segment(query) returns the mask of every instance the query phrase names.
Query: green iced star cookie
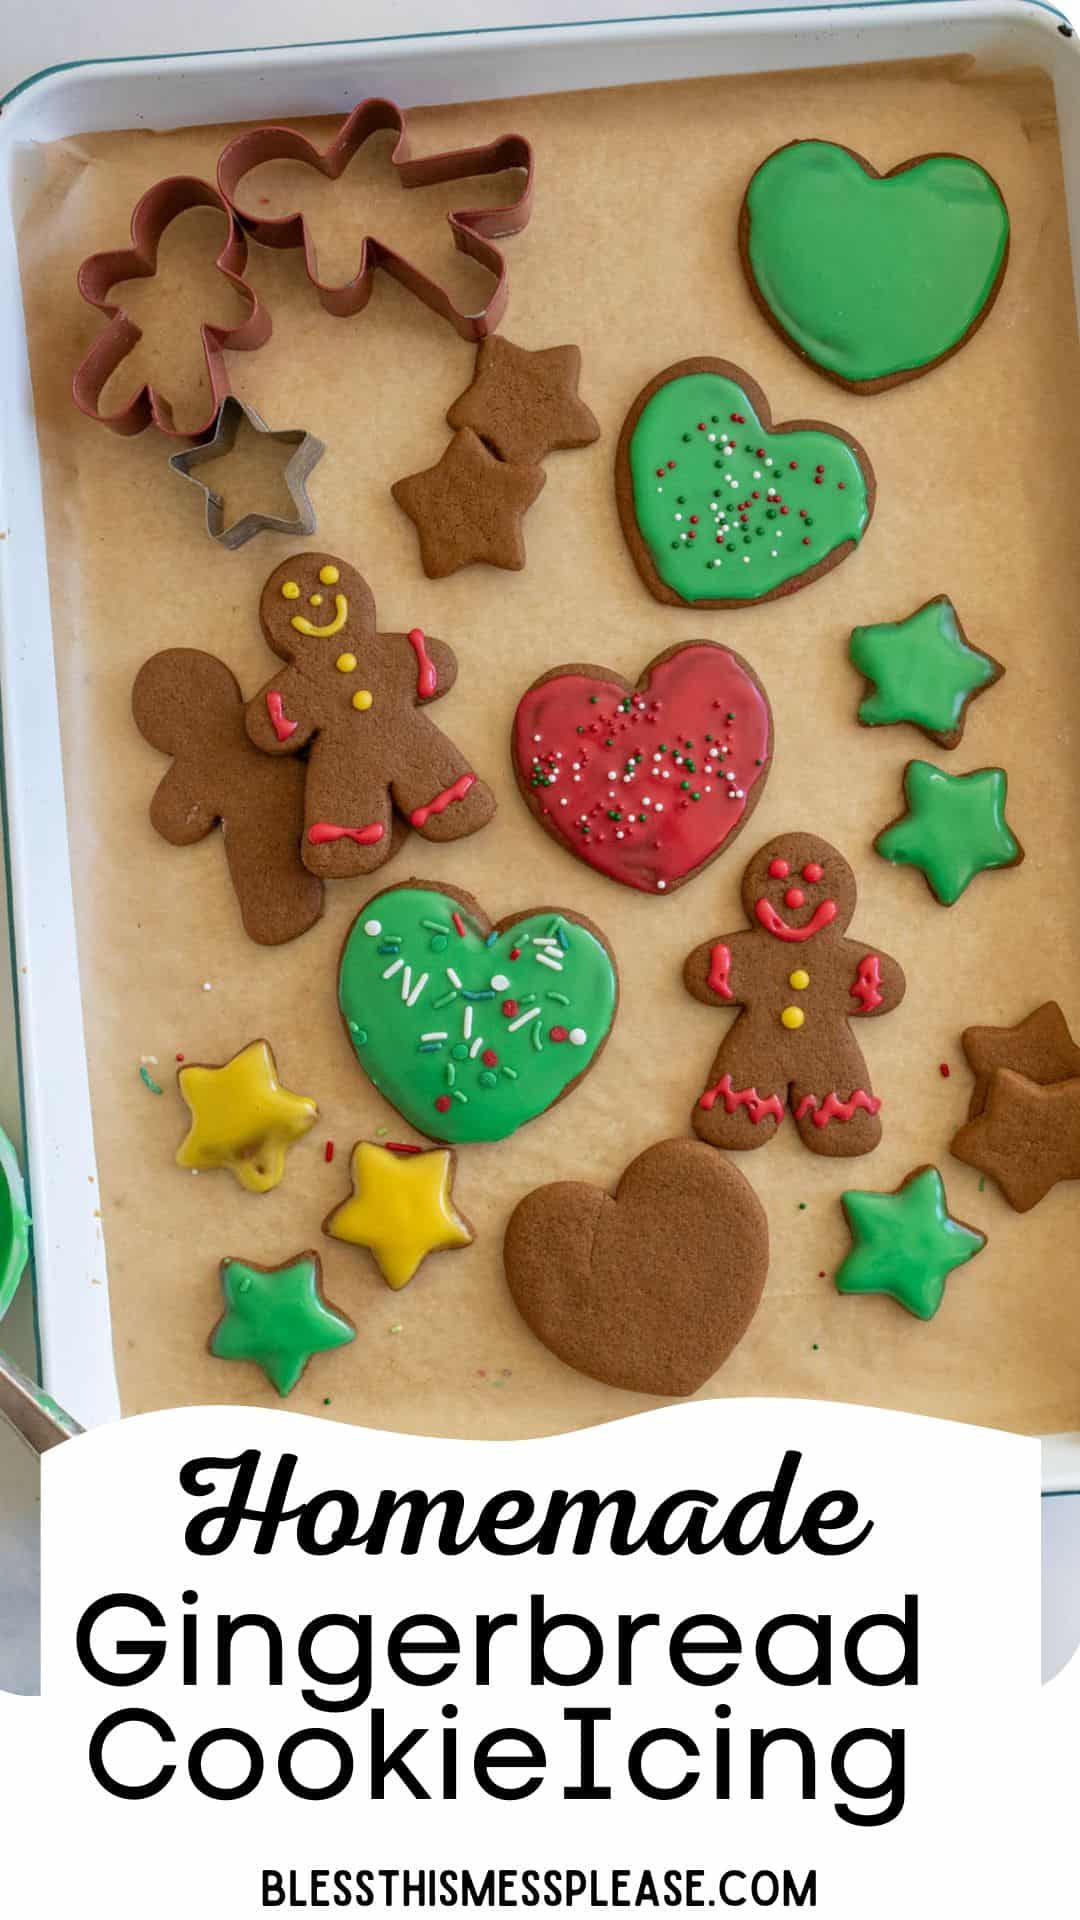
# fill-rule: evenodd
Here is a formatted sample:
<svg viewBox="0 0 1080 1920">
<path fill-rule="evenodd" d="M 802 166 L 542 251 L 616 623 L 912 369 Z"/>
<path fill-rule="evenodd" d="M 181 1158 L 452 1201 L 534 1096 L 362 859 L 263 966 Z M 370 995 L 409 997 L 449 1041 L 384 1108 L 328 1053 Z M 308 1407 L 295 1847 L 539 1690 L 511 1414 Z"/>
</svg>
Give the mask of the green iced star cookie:
<svg viewBox="0 0 1080 1920">
<path fill-rule="evenodd" d="M 979 872 L 1018 865 L 1025 854 L 1006 822 L 1007 775 L 1002 768 L 982 768 L 964 775 L 952 775 L 921 760 L 909 761 L 903 777 L 907 812 L 884 828 L 875 841 L 875 849 L 889 862 L 919 867 L 937 899 L 946 906 L 954 904 Z"/>
<path fill-rule="evenodd" d="M 947 1276 L 982 1250 L 987 1237 L 949 1215 L 942 1178 L 936 1168 L 929 1166 L 911 1172 L 894 1192 L 846 1191 L 840 1195 L 854 1245 L 834 1277 L 838 1292 L 848 1294 L 886 1293 L 923 1321 L 931 1319 L 942 1303 Z"/>
<path fill-rule="evenodd" d="M 321 1286 L 321 1263 L 317 1254 L 308 1250 L 274 1268 L 230 1258 L 222 1259 L 220 1271 L 226 1311 L 211 1335 L 209 1344 L 212 1355 L 227 1360 L 252 1361 L 261 1367 L 282 1397 L 294 1390 L 311 1356 L 351 1343 L 357 1337 L 353 1325 L 324 1299 Z"/>
<path fill-rule="evenodd" d="M 1001 678 L 1005 668 L 994 658 L 969 644 L 949 597 L 942 595 L 925 603 L 903 621 L 858 627 L 851 633 L 850 658 L 870 686 L 857 711 L 861 724 L 870 727 L 910 722 L 947 750 L 957 746 L 962 736 L 969 702 Z"/>
</svg>

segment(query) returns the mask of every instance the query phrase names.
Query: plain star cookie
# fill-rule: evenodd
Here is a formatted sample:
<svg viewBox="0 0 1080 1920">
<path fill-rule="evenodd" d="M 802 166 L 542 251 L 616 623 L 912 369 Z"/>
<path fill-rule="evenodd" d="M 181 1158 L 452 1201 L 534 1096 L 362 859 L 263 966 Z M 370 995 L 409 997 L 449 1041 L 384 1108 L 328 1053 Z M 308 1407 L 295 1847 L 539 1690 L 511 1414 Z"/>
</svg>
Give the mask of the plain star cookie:
<svg viewBox="0 0 1080 1920">
<path fill-rule="evenodd" d="M 578 393 L 581 368 L 581 350 L 572 344 L 528 352 L 498 334 L 491 334 L 479 343 L 472 383 L 449 407 L 446 418 L 454 429 L 470 428 L 504 461 L 537 466 L 550 451 L 585 447 L 599 439 L 600 426 Z"/>
<path fill-rule="evenodd" d="M 525 514 L 542 491 L 546 478 L 543 468 L 532 464 L 512 464 L 496 457 L 470 427 L 458 430 L 435 466 L 392 483 L 393 498 L 417 528 L 423 570 L 429 578 L 442 578 L 470 564 L 482 563 L 517 572 L 527 564 L 522 526 Z"/>
</svg>

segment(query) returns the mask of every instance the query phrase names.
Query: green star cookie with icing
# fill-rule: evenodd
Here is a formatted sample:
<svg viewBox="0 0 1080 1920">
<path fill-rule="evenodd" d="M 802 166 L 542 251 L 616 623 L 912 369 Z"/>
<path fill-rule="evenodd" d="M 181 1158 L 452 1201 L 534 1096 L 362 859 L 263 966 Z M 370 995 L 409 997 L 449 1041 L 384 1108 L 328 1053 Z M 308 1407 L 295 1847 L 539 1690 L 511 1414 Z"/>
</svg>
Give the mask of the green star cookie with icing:
<svg viewBox="0 0 1080 1920">
<path fill-rule="evenodd" d="M 282 1398 L 292 1392 L 312 1356 L 352 1343 L 356 1336 L 354 1325 L 324 1299 L 321 1283 L 321 1263 L 316 1252 L 306 1251 L 273 1268 L 228 1257 L 221 1261 L 220 1273 L 226 1311 L 210 1336 L 210 1352 L 224 1360 L 251 1361 L 261 1367 Z"/>
<path fill-rule="evenodd" d="M 950 598 L 941 595 L 923 604 L 905 620 L 855 628 L 850 639 L 850 659 L 867 681 L 867 692 L 858 709 L 859 722 L 868 728 L 910 722 L 944 749 L 955 749 L 962 736 L 970 702 L 1000 679 L 1005 670 L 1001 663 L 968 642 Z"/>
<path fill-rule="evenodd" d="M 981 768 L 964 775 L 952 775 L 924 761 L 911 760 L 904 771 L 904 789 L 907 811 L 877 834 L 875 849 L 890 863 L 915 866 L 922 871 L 932 892 L 942 905 L 952 906 L 979 872 L 1015 866 L 1024 858 L 1023 849 L 1006 822 L 1007 775 L 1002 768 Z"/>
<path fill-rule="evenodd" d="M 942 1304 L 947 1276 L 978 1254 L 986 1244 L 986 1235 L 949 1215 L 942 1177 L 936 1168 L 928 1166 L 912 1171 L 893 1192 L 847 1190 L 840 1196 L 852 1239 L 852 1248 L 835 1275 L 836 1290 L 845 1294 L 885 1293 L 920 1319 L 931 1320 Z"/>
</svg>

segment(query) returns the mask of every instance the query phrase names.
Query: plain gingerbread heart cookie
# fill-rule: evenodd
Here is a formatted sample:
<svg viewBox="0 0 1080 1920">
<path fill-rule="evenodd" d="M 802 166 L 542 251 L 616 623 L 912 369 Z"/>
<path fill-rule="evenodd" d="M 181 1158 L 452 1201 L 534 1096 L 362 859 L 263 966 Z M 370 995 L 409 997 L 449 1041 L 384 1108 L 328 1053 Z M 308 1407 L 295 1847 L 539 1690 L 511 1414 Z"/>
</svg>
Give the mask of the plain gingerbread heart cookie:
<svg viewBox="0 0 1080 1920">
<path fill-rule="evenodd" d="M 626 1168 L 613 1196 L 585 1182 L 557 1182 L 532 1191 L 513 1211 L 504 1240 L 504 1263 L 511 1294 L 526 1323 L 549 1350 L 578 1371 L 628 1391 L 674 1396 L 692 1394 L 718 1370 L 744 1335 L 759 1305 L 768 1269 L 768 1228 L 765 1212 L 748 1182 L 731 1164 L 698 1142 L 680 1139 L 656 1143 Z"/>
</svg>

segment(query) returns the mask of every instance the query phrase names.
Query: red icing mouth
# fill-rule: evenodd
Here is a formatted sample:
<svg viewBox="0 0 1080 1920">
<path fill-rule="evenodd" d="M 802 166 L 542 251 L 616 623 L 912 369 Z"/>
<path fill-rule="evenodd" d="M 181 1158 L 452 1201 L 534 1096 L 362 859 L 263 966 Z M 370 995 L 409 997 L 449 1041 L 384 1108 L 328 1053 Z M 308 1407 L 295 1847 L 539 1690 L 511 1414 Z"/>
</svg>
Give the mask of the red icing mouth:
<svg viewBox="0 0 1080 1920">
<path fill-rule="evenodd" d="M 624 885 L 661 894 L 707 863 L 739 830 L 769 772 L 772 730 L 766 698 L 739 658 L 724 647 L 690 642 L 655 664 L 638 687 L 583 673 L 556 673 L 525 693 L 514 720 L 514 755 L 519 778 L 542 821 L 585 863 Z"/>
<path fill-rule="evenodd" d="M 768 933 L 784 941 L 797 943 L 806 941 L 833 921 L 837 913 L 837 906 L 834 900 L 827 899 L 820 902 L 809 921 L 801 927 L 793 927 L 787 923 L 768 900 L 763 897 L 755 902 L 754 912 L 758 920 Z"/>
</svg>

